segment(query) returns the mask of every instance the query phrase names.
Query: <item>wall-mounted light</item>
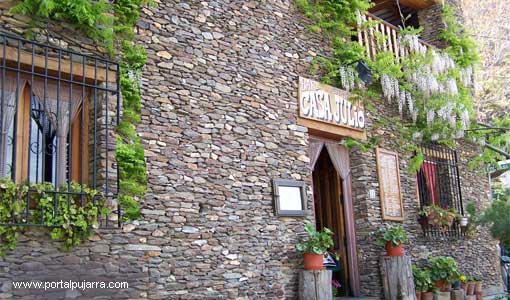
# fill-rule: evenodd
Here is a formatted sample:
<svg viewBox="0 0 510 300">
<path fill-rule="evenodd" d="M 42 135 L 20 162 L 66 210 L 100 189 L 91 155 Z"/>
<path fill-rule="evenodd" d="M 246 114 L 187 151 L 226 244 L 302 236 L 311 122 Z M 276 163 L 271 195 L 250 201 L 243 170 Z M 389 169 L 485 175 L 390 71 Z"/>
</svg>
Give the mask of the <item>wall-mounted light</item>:
<svg viewBox="0 0 510 300">
<path fill-rule="evenodd" d="M 309 214 L 306 206 L 305 187 L 305 183 L 301 181 L 278 179 L 273 179 L 273 192 L 275 208 L 275 214 L 278 216 L 305 216 Z"/>
<path fill-rule="evenodd" d="M 362 60 L 358 60 L 357 62 L 356 69 L 358 76 L 365 84 L 366 85 L 370 85 L 373 81 L 372 73 L 370 69 L 366 63 Z"/>
</svg>

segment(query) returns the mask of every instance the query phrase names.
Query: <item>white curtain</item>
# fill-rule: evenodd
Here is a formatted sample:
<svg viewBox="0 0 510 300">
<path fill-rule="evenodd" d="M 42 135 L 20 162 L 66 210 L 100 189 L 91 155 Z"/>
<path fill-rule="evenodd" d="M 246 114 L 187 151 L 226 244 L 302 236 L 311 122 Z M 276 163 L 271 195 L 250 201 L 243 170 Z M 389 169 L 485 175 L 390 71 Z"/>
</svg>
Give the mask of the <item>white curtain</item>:
<svg viewBox="0 0 510 300">
<path fill-rule="evenodd" d="M 310 167 L 313 172 L 316 163 L 324 146 L 324 142 L 319 140 L 311 139 L 309 141 Z"/>
<path fill-rule="evenodd" d="M 8 162 L 7 159 L 8 155 L 7 151 L 8 147 L 7 147 L 9 132 L 13 123 L 14 117 L 16 110 L 16 97 L 22 94 L 26 80 L 20 77 L 19 80 L 17 74 L 13 72 L 5 72 L 5 78 L 3 71 L 0 71 L 0 112 L 2 112 L 1 119 L 1 133 L 0 154 L 0 178 L 7 176 L 7 166 Z"/>
<path fill-rule="evenodd" d="M 343 146 L 336 143 L 327 143 L 326 146 L 328 153 L 333 164 L 338 173 L 343 180 L 347 180 L 347 179 L 350 174 L 349 157 L 349 153 L 347 149 Z"/>
<path fill-rule="evenodd" d="M 69 84 L 61 82 L 60 87 L 56 81 L 48 80 L 45 84 L 45 80 L 34 80 L 32 87 L 35 98 L 43 108 L 52 125 L 56 130 L 57 143 L 56 182 L 57 185 L 66 182 L 67 156 L 67 138 L 72 123 L 78 113 L 80 107 L 86 95 L 81 86 L 75 85 L 71 88 Z"/>
</svg>

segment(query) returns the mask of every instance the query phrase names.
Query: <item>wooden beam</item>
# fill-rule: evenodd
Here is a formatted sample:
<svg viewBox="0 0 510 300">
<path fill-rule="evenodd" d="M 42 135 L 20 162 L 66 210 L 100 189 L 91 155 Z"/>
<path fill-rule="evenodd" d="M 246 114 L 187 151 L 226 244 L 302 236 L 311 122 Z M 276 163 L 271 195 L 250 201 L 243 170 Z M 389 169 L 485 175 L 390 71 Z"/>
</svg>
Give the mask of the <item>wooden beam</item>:
<svg viewBox="0 0 510 300">
<path fill-rule="evenodd" d="M 424 9 L 434 5 L 443 3 L 444 0 L 400 0 L 400 4 L 416 9 L 421 10 L 419 9 Z"/>
<path fill-rule="evenodd" d="M 367 140 L 366 132 L 363 130 L 356 130 L 335 125 L 318 121 L 308 119 L 299 117 L 297 119 L 297 123 L 302 126 L 308 127 L 309 132 L 317 135 L 323 137 L 335 139 L 339 139 L 346 136 L 361 140 Z"/>
<path fill-rule="evenodd" d="M 381 1 L 376 1 L 376 4 L 372 7 L 369 10 L 369 12 L 373 13 L 386 8 L 389 8 L 395 4 L 395 0 L 383 0 Z"/>
<path fill-rule="evenodd" d="M 85 77 L 87 82 L 94 82 L 94 78 L 99 82 L 106 82 L 115 83 L 116 81 L 117 74 L 116 70 L 107 70 L 101 66 L 96 67 L 89 65 L 85 65 L 85 68 L 82 63 L 72 61 L 72 69 L 70 59 L 61 59 L 59 63 L 58 58 L 48 56 L 46 64 L 46 56 L 35 53 L 32 58 L 32 53 L 22 50 L 18 53 L 18 49 L 13 47 L 5 47 L 5 53 L 3 47 L 0 46 L 0 64 L 4 57 L 5 58 L 9 67 L 17 67 L 18 61 L 21 65 L 21 68 L 28 71 L 31 69 L 33 63 L 35 71 L 42 75 L 47 68 L 49 76 L 58 76 L 59 70 L 62 78 L 69 79 L 72 73 L 73 80 L 79 82 Z"/>
</svg>

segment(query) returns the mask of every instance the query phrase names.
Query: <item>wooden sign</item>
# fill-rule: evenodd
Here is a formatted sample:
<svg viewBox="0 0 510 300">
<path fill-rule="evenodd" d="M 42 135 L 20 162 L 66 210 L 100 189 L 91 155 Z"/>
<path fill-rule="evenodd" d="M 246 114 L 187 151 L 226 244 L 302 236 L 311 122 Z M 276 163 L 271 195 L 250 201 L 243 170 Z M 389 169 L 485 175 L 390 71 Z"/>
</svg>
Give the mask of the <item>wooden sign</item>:
<svg viewBox="0 0 510 300">
<path fill-rule="evenodd" d="M 404 214 L 401 193 L 401 187 L 399 169 L 398 153 L 379 148 L 376 148 L 376 152 L 377 170 L 378 174 L 380 195 L 382 215 L 383 220 L 404 221 Z"/>
<path fill-rule="evenodd" d="M 343 135 L 346 129 L 355 133 L 347 135 L 359 138 L 364 136 L 365 120 L 364 108 L 361 103 L 353 103 L 348 100 L 350 94 L 346 91 L 312 80 L 306 78 L 300 77 L 299 82 L 298 101 L 299 99 L 299 116 L 301 120 L 306 120 L 323 124 L 323 127 L 318 127 L 319 130 L 328 126 L 335 128 L 334 132 L 338 132 Z M 310 124 L 305 121 L 302 125 Z"/>
</svg>

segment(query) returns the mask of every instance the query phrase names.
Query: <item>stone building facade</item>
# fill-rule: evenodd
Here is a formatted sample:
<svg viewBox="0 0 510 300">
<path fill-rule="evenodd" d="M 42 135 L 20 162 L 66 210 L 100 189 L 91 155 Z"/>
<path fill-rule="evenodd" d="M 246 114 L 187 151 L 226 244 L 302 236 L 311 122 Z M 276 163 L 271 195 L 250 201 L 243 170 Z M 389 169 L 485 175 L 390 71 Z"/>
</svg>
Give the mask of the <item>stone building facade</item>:
<svg viewBox="0 0 510 300">
<path fill-rule="evenodd" d="M 302 268 L 302 258 L 293 248 L 306 223 L 316 223 L 313 213 L 304 217 L 277 217 L 274 212 L 272 180 L 278 178 L 305 181 L 308 207 L 313 208 L 308 128 L 297 123 L 299 76 L 319 79 L 310 73 L 310 62 L 318 55 L 327 55 L 329 47 L 326 38 L 306 29 L 310 22 L 297 11 L 292 1 L 186 1 L 157 1 L 156 7 L 144 8 L 137 30 L 139 41 L 147 50 L 148 60 L 143 76 L 142 93 L 142 120 L 138 130 L 145 148 L 148 178 L 148 191 L 142 202 L 142 218 L 119 229 L 100 229 L 89 241 L 68 252 L 59 252 L 59 242 L 49 242 L 38 230 L 32 230 L 21 236 L 18 248 L 0 259 L 0 299 L 131 299 L 297 299 L 298 274 Z M 401 150 L 395 139 L 396 129 L 392 125 L 377 129 L 372 122 L 381 115 L 395 115 L 396 108 L 375 102 L 376 112 L 366 114 L 366 132 L 369 137 L 376 134 L 386 137 L 380 146 L 399 152 L 401 181 L 405 215 L 404 225 L 412 239 L 406 250 L 416 262 L 431 255 L 452 255 L 457 259 L 463 272 L 483 277 L 486 287 L 499 286 L 500 275 L 495 243 L 483 229 L 474 240 L 425 238 L 416 219 L 419 208 L 415 175 L 406 172 L 412 153 Z M 369 190 L 378 191 L 378 178 L 374 151 L 363 153 L 354 148 L 350 153 L 353 214 L 361 295 L 383 299 L 378 262 L 384 250 L 375 244 L 373 234 L 383 223 L 379 195 L 370 195 Z M 130 283 L 129 289 L 100 291 L 53 290 L 49 295 L 36 290 L 14 289 L 10 281 L 17 280 L 124 280 Z M 489 181 L 484 175 L 469 170 L 466 165 L 479 149 L 466 143 L 459 150 L 462 190 L 465 199 L 475 200 L 480 208 L 488 204 Z M 92 42 L 65 26 L 50 23 L 52 35 L 69 47 L 90 53 L 96 52 Z M 29 19 L 23 17 L 9 15 L 9 3 L 0 3 L 0 30 L 22 35 Z"/>
</svg>

